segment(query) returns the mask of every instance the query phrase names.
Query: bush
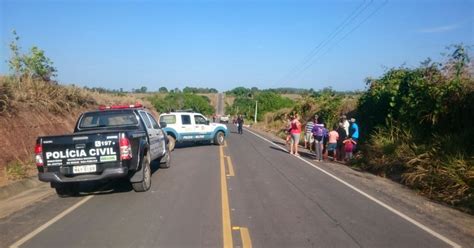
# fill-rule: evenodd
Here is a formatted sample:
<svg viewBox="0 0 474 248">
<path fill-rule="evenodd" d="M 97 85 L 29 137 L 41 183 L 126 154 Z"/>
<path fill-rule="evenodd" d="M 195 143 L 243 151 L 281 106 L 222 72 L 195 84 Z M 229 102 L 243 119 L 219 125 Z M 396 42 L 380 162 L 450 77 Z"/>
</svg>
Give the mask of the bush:
<svg viewBox="0 0 474 248">
<path fill-rule="evenodd" d="M 389 70 L 380 78 L 367 80 L 369 89 L 361 96 L 357 110 L 361 131 L 368 134 L 368 140 L 362 147 L 364 157 L 362 167 L 371 171 L 398 179 L 403 183 L 418 190 L 423 194 L 433 199 L 457 206 L 471 208 L 467 211 L 474 211 L 474 164 L 474 127 L 471 120 L 474 115 L 474 96 L 472 75 L 469 71 L 468 58 L 464 48 L 457 46 L 444 64 L 425 61 L 420 67 L 412 69 L 402 67 Z"/>
<path fill-rule="evenodd" d="M 248 118 L 252 118 L 255 114 L 255 105 L 258 101 L 257 120 L 262 120 L 266 113 L 282 109 L 291 107 L 294 103 L 291 99 L 282 96 L 278 94 L 271 91 L 261 91 L 254 94 L 245 95 L 245 89 L 237 88 L 233 90 L 238 93 L 234 101 L 232 106 L 227 106 L 226 112 L 232 115 L 242 114 Z"/>
<path fill-rule="evenodd" d="M 149 98 L 155 108 L 160 112 L 165 112 L 186 109 L 191 109 L 195 111 L 199 112 L 205 115 L 210 115 L 214 112 L 214 108 L 210 104 L 210 100 L 206 96 L 202 96 L 191 93 L 173 93 L 168 94 L 164 96 L 158 94 L 153 96 Z"/>
</svg>

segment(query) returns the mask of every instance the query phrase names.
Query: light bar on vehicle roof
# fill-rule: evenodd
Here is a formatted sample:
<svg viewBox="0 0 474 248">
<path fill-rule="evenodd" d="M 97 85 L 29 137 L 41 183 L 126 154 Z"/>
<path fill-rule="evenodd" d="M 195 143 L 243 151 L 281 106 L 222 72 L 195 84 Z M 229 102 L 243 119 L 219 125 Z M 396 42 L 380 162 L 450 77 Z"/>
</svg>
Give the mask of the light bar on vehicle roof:
<svg viewBox="0 0 474 248">
<path fill-rule="evenodd" d="M 107 106 L 103 105 L 99 106 L 99 110 L 119 109 L 139 108 L 143 108 L 144 106 L 140 103 L 135 103 L 137 104 L 125 105 L 115 105 Z"/>
</svg>

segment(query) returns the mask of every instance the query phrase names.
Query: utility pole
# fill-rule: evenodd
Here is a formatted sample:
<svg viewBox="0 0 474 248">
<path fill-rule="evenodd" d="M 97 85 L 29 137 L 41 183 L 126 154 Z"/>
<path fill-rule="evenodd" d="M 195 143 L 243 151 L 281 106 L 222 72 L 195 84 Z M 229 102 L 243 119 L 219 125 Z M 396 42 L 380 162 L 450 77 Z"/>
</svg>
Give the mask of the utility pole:
<svg viewBox="0 0 474 248">
<path fill-rule="evenodd" d="M 257 115 L 258 105 L 258 101 L 256 101 L 255 109 L 254 122 L 255 123 L 257 123 Z"/>
</svg>

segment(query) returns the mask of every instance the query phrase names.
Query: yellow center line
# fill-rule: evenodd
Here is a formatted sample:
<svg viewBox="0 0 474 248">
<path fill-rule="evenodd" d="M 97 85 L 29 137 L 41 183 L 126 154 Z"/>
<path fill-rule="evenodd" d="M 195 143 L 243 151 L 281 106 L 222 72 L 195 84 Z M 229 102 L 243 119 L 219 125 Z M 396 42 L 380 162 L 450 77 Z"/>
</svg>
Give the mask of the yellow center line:
<svg viewBox="0 0 474 248">
<path fill-rule="evenodd" d="M 244 227 L 240 227 L 240 230 L 242 242 L 242 247 L 245 248 L 252 248 L 252 243 L 250 237 L 249 231 L 248 228 Z"/>
<path fill-rule="evenodd" d="M 231 160 L 230 156 L 225 156 L 227 160 L 228 169 L 229 173 L 228 172 L 227 176 L 235 176 L 233 165 Z"/>
<path fill-rule="evenodd" d="M 223 146 L 219 146 L 220 159 L 220 163 L 221 185 L 221 191 L 222 217 L 223 239 L 223 248 L 233 248 L 233 243 L 231 225 L 230 214 L 228 194 L 227 185 L 227 181 L 225 169 Z"/>
<path fill-rule="evenodd" d="M 231 229 L 235 231 L 240 231 L 240 234 L 242 242 L 242 247 L 245 248 L 251 248 L 252 246 L 252 244 L 248 228 L 244 227 L 235 226 Z"/>
</svg>

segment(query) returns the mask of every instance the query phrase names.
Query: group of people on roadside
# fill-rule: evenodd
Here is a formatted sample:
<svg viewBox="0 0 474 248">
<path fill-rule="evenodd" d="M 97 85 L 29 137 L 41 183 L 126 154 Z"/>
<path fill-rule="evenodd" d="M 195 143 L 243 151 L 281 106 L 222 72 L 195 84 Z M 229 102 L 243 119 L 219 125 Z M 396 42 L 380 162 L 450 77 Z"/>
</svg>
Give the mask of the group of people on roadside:
<svg viewBox="0 0 474 248">
<path fill-rule="evenodd" d="M 346 115 L 342 115 L 337 125 L 335 125 L 330 131 L 317 115 L 308 120 L 303 131 L 302 129 L 302 125 L 299 119 L 299 115 L 296 113 L 289 116 L 287 127 L 287 142 L 290 146 L 289 153 L 299 157 L 298 147 L 300 140 L 301 133 L 304 133 L 304 147 L 314 153 L 316 161 L 322 161 L 324 157 L 330 157 L 334 160 L 345 161 L 352 159 L 353 154 L 356 150 L 357 143 L 359 138 L 359 127 L 356 122 L 355 118 L 347 119 Z"/>
</svg>

